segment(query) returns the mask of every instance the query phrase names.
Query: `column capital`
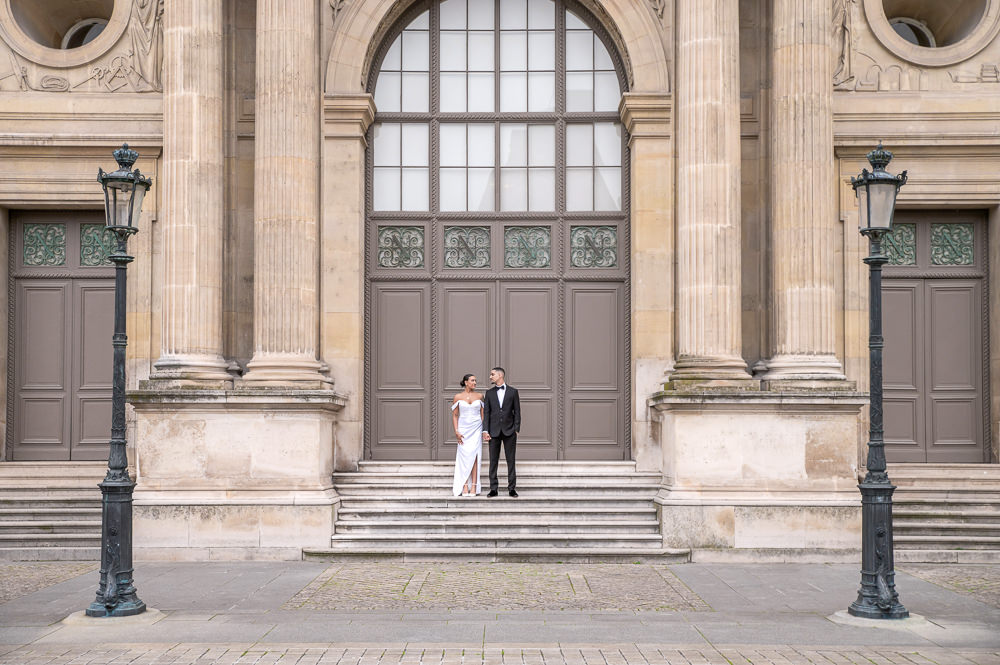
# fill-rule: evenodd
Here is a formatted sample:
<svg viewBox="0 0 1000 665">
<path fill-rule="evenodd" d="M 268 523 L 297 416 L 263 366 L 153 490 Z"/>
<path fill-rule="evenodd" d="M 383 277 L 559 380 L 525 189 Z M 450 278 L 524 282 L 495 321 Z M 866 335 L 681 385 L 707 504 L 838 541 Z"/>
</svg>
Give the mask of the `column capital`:
<svg viewBox="0 0 1000 665">
<path fill-rule="evenodd" d="M 338 138 L 363 139 L 368 129 L 374 120 L 376 109 L 372 95 L 367 93 L 359 94 L 343 94 L 325 95 L 323 102 L 323 126 L 324 138 Z"/>
<path fill-rule="evenodd" d="M 669 139 L 672 135 L 673 100 L 669 92 L 657 92 L 655 93 L 624 93 L 619 106 L 619 114 L 631 140 L 639 137 L 644 138 L 660 138 Z"/>
</svg>

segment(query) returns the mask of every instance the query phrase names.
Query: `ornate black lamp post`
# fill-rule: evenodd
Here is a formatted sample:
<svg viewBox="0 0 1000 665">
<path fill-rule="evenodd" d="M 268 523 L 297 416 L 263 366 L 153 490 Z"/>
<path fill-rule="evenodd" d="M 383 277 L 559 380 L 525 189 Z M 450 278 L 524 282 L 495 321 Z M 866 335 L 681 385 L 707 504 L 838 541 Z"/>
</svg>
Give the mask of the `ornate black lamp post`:
<svg viewBox="0 0 1000 665">
<path fill-rule="evenodd" d="M 115 314 L 113 370 L 112 423 L 108 469 L 105 479 L 99 485 L 102 491 L 102 548 L 100 578 L 96 599 L 86 610 L 86 615 L 95 617 L 136 615 L 145 611 L 146 606 L 138 597 L 133 583 L 132 552 L 132 495 L 135 484 L 128 474 L 126 451 L 125 377 L 126 327 L 126 267 L 134 258 L 126 253 L 128 237 L 135 233 L 144 197 L 152 181 L 131 168 L 139 155 L 125 144 L 113 153 L 119 168 L 110 174 L 99 168 L 98 179 L 104 190 L 107 229 L 114 233 L 117 244 L 109 258 L 115 265 Z"/>
<path fill-rule="evenodd" d="M 852 178 L 852 184 L 859 202 L 860 233 L 870 239 L 870 256 L 864 259 L 870 269 L 870 292 L 869 296 L 870 322 L 869 348 L 870 352 L 870 427 L 865 480 L 858 485 L 862 495 L 862 561 L 861 584 L 857 598 L 847 611 L 853 616 L 877 619 L 907 618 L 910 614 L 900 602 L 894 584 L 892 517 L 892 495 L 895 488 L 890 482 L 886 469 L 883 434 L 882 323 L 881 298 L 882 265 L 888 262 L 888 257 L 882 253 L 882 237 L 890 231 L 897 192 L 907 179 L 906 171 L 897 177 L 885 171 L 893 155 L 880 144 L 866 156 L 874 171 L 863 170 L 857 178 Z"/>
</svg>

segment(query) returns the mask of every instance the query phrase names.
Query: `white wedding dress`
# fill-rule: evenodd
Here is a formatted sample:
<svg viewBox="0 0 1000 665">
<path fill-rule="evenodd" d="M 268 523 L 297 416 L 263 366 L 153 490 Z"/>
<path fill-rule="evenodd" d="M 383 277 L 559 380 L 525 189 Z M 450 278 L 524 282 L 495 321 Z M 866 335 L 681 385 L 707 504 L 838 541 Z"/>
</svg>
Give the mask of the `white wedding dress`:
<svg viewBox="0 0 1000 665">
<path fill-rule="evenodd" d="M 451 410 L 459 409 L 458 430 L 462 437 L 463 443 L 457 446 L 455 469 L 453 483 L 453 496 L 460 496 L 471 472 L 475 471 L 476 485 L 474 491 L 477 495 L 481 489 L 480 472 L 481 468 L 483 441 L 482 435 L 483 427 L 481 415 L 482 401 L 477 399 L 471 403 L 461 400 L 454 403 Z"/>
</svg>

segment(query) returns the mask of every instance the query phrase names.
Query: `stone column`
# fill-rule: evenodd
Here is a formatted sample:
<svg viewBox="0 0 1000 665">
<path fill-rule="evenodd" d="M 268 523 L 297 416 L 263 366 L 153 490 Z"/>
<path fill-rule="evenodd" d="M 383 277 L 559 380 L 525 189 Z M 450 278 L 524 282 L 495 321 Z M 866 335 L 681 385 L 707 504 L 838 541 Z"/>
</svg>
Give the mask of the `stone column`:
<svg viewBox="0 0 1000 665">
<path fill-rule="evenodd" d="M 773 349 L 764 378 L 772 388 L 799 386 L 828 385 L 830 381 L 846 382 L 840 362 L 835 355 L 835 287 L 834 280 L 836 204 L 836 178 L 833 148 L 833 63 L 830 3 L 823 0 L 773 0 L 771 47 L 772 81 L 770 112 L 770 178 L 773 317 Z"/>
<path fill-rule="evenodd" d="M 257 0 L 254 213 L 254 357 L 248 364 L 247 382 L 283 384 L 327 382 L 317 358 L 318 320 L 318 242 L 321 89 L 317 64 L 319 23 L 314 0 Z"/>
<path fill-rule="evenodd" d="M 738 0 L 676 0 L 677 45 L 675 102 L 676 106 L 677 182 L 677 361 L 669 382 L 674 387 L 689 385 L 753 387 L 741 353 L 740 146 Z"/>
<path fill-rule="evenodd" d="M 162 224 L 164 274 L 160 357 L 154 365 L 153 378 L 218 382 L 231 380 L 223 355 L 222 314 L 224 203 L 224 162 L 223 111 L 224 79 L 223 0 L 172 0 L 164 14 L 164 77 L 163 110 L 164 142 L 163 188 L 164 216 Z"/>
</svg>

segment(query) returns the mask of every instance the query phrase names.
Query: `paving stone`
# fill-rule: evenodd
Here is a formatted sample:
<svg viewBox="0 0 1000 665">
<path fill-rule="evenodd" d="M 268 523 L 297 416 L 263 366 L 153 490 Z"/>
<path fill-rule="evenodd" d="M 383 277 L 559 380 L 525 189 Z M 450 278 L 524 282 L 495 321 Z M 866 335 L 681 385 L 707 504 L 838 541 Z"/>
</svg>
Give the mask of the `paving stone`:
<svg viewBox="0 0 1000 665">
<path fill-rule="evenodd" d="M 897 569 L 929 582 L 972 597 L 979 601 L 996 608 L 1000 608 L 1000 565 L 986 564 L 907 564 Z"/>
</svg>

